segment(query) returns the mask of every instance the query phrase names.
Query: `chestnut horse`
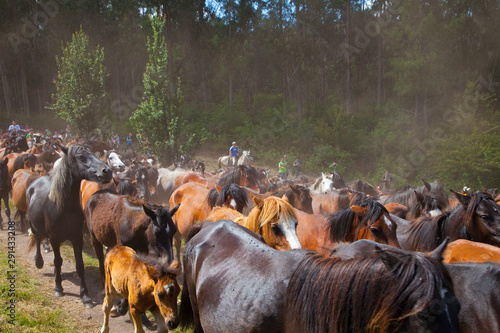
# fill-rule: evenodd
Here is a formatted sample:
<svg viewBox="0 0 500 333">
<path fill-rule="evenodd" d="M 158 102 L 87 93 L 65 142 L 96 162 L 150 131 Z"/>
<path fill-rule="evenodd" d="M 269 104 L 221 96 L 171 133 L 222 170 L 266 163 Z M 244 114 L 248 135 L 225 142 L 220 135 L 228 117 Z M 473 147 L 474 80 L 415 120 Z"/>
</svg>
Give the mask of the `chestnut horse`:
<svg viewBox="0 0 500 333">
<path fill-rule="evenodd" d="M 322 213 L 331 214 L 346 208 L 349 207 L 352 195 L 351 191 L 347 189 L 340 189 L 331 191 L 325 194 L 320 194 L 312 192 L 311 191 L 313 213 L 318 214 Z"/>
<path fill-rule="evenodd" d="M 302 248 L 297 237 L 297 217 L 294 209 L 288 202 L 286 196 L 282 198 L 271 196 L 264 199 L 250 195 L 255 202 L 255 206 L 247 217 L 231 208 L 221 207 L 215 207 L 206 220 L 214 222 L 221 220 L 231 220 L 262 236 L 267 245 L 278 250 L 288 250 Z"/>
<path fill-rule="evenodd" d="M 119 295 L 127 299 L 130 305 L 130 312 L 136 333 L 144 333 L 141 321 L 141 315 L 150 310 L 155 317 L 157 325 L 157 332 L 167 332 L 176 328 L 179 323 L 177 311 L 177 296 L 181 292 L 176 278 L 179 272 L 179 265 L 177 260 L 170 262 L 156 258 L 137 256 L 133 249 L 123 246 L 116 246 L 107 253 L 105 264 L 105 297 L 103 303 L 104 319 L 101 333 L 109 333 L 109 316 L 113 303 L 114 298 Z"/>
<path fill-rule="evenodd" d="M 49 176 L 43 176 L 37 179 L 27 189 L 28 214 L 32 232 L 29 249 L 36 245 L 35 263 L 37 268 L 43 268 L 43 259 L 40 252 L 40 244 L 43 238 L 48 238 L 54 253 L 55 279 L 55 296 L 62 296 L 63 292 L 61 272 L 62 258 L 60 252 L 60 245 L 66 240 L 70 240 L 73 246 L 76 268 L 80 281 L 80 295 L 85 306 L 92 306 L 92 301 L 88 294 L 84 277 L 84 267 L 82 255 L 83 239 L 84 216 L 79 199 L 80 184 L 82 179 L 103 182 L 109 182 L 112 178 L 112 170 L 102 162 L 86 148 L 79 146 L 66 147 L 60 146 L 64 154 Z"/>
<path fill-rule="evenodd" d="M 326 256 L 331 250 L 336 242 L 353 242 L 360 239 L 370 239 L 379 243 L 386 244 L 400 248 L 396 233 L 397 225 L 384 206 L 370 198 L 358 203 L 360 205 L 354 205 L 334 214 L 330 215 L 326 218 L 319 214 L 310 215 L 308 214 L 299 214 L 299 225 L 297 229 L 297 233 L 303 247 L 314 250 Z"/>
<path fill-rule="evenodd" d="M 21 222 L 20 228 L 21 232 L 26 232 L 28 228 L 25 218 L 27 210 L 27 196 L 26 198 L 27 189 L 32 182 L 40 176 L 40 175 L 25 169 L 20 169 L 15 172 L 12 181 L 12 201 L 14 205 L 17 209 L 14 219 L 19 215 Z"/>
<path fill-rule="evenodd" d="M 104 279 L 104 265 L 103 245 L 110 248 L 116 245 L 128 246 L 140 253 L 154 253 L 158 256 L 165 256 L 169 261 L 173 260 L 172 239 L 177 229 L 171 218 L 180 206 L 173 207 L 170 211 L 163 206 L 149 206 L 133 200 L 127 196 L 117 194 L 109 190 L 100 190 L 93 194 L 87 203 L 86 210 L 87 224 L 93 246 L 99 261 L 99 269 Z"/>
<path fill-rule="evenodd" d="M 463 239 L 459 239 L 449 243 L 443 255 L 443 262 L 448 263 L 480 262 L 493 262 L 500 263 L 500 248 L 496 246 Z"/>
<path fill-rule="evenodd" d="M 185 271 L 180 313 L 182 327 L 194 326 L 196 332 L 406 332 L 458 332 L 458 314 L 460 307 L 453 292 L 453 286 L 446 270 L 440 262 L 424 254 L 379 251 L 366 258 L 354 258 L 347 260 L 328 258 L 303 250 L 277 251 L 266 246 L 258 235 L 230 221 L 221 221 L 196 226 L 191 232 L 184 249 L 183 264 Z"/>
<path fill-rule="evenodd" d="M 398 236 L 404 244 L 402 248 L 420 251 L 431 251 L 447 236 L 453 241 L 459 239 L 466 239 L 493 245 L 500 246 L 500 207 L 487 191 L 477 191 L 470 195 L 466 195 L 452 191 L 460 203 L 456 208 L 451 211 L 435 217 L 423 217 L 410 224 L 398 229 Z"/>
</svg>

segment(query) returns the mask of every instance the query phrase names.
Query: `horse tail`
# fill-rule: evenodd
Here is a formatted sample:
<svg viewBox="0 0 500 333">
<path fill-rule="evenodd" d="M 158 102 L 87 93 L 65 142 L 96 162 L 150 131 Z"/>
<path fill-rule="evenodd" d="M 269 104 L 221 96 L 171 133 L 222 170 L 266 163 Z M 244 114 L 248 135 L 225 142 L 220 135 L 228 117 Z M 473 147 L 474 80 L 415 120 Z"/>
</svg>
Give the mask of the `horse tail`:
<svg viewBox="0 0 500 333">
<path fill-rule="evenodd" d="M 218 168 L 221 169 L 222 167 L 222 163 L 221 165 L 222 160 L 221 162 L 222 158 L 223 157 L 219 157 L 218 162 Z"/>
<path fill-rule="evenodd" d="M 185 330 L 194 326 L 194 315 L 191 303 L 185 276 L 184 275 L 183 284 L 179 314 L 180 323 L 179 325 L 182 330 Z"/>
<path fill-rule="evenodd" d="M 36 241 L 35 236 L 32 230 L 30 228 L 29 233 L 29 238 L 27 250 L 27 254 L 28 253 L 32 251 L 36 244 Z M 41 237 L 40 242 L 43 241 L 44 238 L 42 238 Z"/>
</svg>

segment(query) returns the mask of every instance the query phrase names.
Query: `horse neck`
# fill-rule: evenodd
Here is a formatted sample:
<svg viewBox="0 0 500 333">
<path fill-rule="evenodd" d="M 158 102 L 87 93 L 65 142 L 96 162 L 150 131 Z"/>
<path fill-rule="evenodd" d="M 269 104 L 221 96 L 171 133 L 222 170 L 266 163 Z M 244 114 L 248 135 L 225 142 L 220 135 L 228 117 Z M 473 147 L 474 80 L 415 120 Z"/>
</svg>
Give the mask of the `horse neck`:
<svg viewBox="0 0 500 333">
<path fill-rule="evenodd" d="M 458 239 L 466 239 L 470 238 L 467 231 L 467 221 L 465 221 L 465 208 L 461 205 L 456 208 L 448 215 L 442 220 L 441 231 L 443 238 L 449 236 L 451 241 Z"/>
</svg>

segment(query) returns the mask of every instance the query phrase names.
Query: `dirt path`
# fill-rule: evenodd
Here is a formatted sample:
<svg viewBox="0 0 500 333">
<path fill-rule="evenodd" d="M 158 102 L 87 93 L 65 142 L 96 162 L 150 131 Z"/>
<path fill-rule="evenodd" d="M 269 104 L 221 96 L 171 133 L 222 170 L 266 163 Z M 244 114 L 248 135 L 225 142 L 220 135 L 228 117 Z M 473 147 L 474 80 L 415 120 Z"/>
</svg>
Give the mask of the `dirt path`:
<svg viewBox="0 0 500 333">
<path fill-rule="evenodd" d="M 65 293 L 63 297 L 56 298 L 53 292 L 53 288 L 55 284 L 54 275 L 53 252 L 45 253 L 42 254 L 45 263 L 43 269 L 36 269 L 34 262 L 35 249 L 27 254 L 27 249 L 29 238 L 27 234 L 22 234 L 16 231 L 16 245 L 15 254 L 16 264 L 26 270 L 39 284 L 42 293 L 48 297 L 63 305 L 64 310 L 79 323 L 80 332 L 100 332 L 103 319 L 101 289 L 102 289 L 97 267 L 90 266 L 86 266 L 85 270 L 87 287 L 95 306 L 87 310 L 83 305 L 79 296 L 79 279 L 72 259 L 63 254 L 62 276 L 63 280 L 62 285 Z M 133 325 L 128 319 L 128 314 L 127 316 L 110 319 L 110 332 L 115 333 L 133 332 Z M 0 245 L 3 251 L 7 251 L 7 232 L 4 228 L 0 233 Z M 2 215 L 5 227 L 7 219 L 2 209 Z M 22 332 L 22 329 L 15 331 Z"/>
</svg>

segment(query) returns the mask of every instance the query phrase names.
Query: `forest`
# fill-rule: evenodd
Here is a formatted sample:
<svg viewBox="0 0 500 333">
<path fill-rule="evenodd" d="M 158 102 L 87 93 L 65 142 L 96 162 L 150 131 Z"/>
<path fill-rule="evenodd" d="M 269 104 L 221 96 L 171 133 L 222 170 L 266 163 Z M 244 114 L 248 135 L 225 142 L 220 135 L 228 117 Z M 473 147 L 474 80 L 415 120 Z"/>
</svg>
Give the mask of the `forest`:
<svg viewBox="0 0 500 333">
<path fill-rule="evenodd" d="M 360 178 L 378 183 L 384 171 L 389 170 L 398 186 L 420 183 L 420 179 L 437 180 L 446 188 L 461 188 L 466 185 L 475 189 L 498 186 L 500 182 L 500 117 L 498 95 L 500 91 L 500 37 L 500 1 L 496 0 L 309 0 L 209 0 L 91 0 L 0 0 L 0 122 L 4 132 L 13 119 L 36 129 L 64 130 L 66 123 L 54 109 L 63 87 L 56 85 L 65 49 L 77 32 L 87 35 L 91 49 L 100 50 L 104 81 L 96 93 L 100 98 L 92 117 L 97 123 L 92 134 L 108 141 L 113 133 L 119 133 L 122 140 L 129 131 L 149 130 L 136 112 L 155 93 L 149 82 L 155 80 L 149 71 L 154 41 L 154 17 L 162 17 L 165 23 L 160 27 L 166 50 L 157 66 L 164 66 L 162 94 L 175 97 L 176 133 L 173 149 L 166 150 L 160 160 L 170 163 L 182 154 L 203 150 L 217 156 L 225 155 L 232 141 L 237 141 L 240 149 L 251 150 L 257 164 L 277 165 L 281 156 L 287 154 L 291 160 L 298 156 L 305 162 L 305 172 L 317 175 L 335 161 L 346 180 Z"/>
</svg>

